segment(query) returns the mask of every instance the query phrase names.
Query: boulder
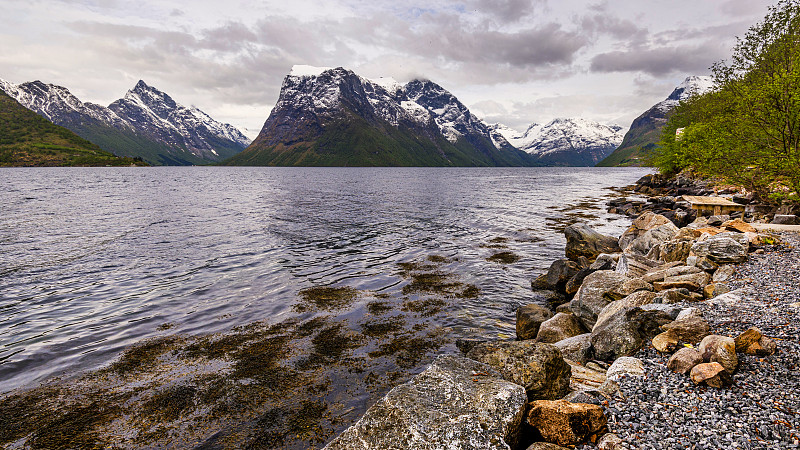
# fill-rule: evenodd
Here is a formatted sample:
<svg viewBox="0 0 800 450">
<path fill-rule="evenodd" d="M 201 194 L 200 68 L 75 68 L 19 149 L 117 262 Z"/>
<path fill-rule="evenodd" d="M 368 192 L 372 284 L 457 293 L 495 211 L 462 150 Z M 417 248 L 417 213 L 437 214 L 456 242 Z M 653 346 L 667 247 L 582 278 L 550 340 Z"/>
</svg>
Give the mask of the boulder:
<svg viewBox="0 0 800 450">
<path fill-rule="evenodd" d="M 691 250 L 695 255 L 701 257 L 705 256 L 717 263 L 739 263 L 744 262 L 747 258 L 749 243 L 746 236 L 741 235 L 745 240 L 744 244 L 729 235 L 732 233 L 721 233 L 705 240 L 696 242 L 692 247 Z"/>
<path fill-rule="evenodd" d="M 549 401 L 545 400 L 539 400 L 531 403 L 527 419 L 528 424 L 537 429 L 545 441 L 564 446 L 573 446 L 590 440 L 594 442 L 603 434 L 607 432 L 607 420 L 600 406 L 590 404 L 572 403 L 562 400 Z"/>
<path fill-rule="evenodd" d="M 691 290 L 695 290 L 688 287 L 690 285 L 695 286 L 699 289 L 704 288 L 711 280 L 711 276 L 707 273 L 698 269 L 699 271 L 695 273 L 690 273 L 682 275 L 669 276 L 665 278 L 663 282 L 654 282 L 654 288 L 658 291 L 684 287 Z"/>
<path fill-rule="evenodd" d="M 571 278 L 566 284 L 564 288 L 565 293 L 569 296 L 573 296 L 578 290 L 587 276 L 592 273 L 597 271 L 597 269 L 587 268 L 582 269 Z"/>
<path fill-rule="evenodd" d="M 730 220 L 730 216 L 728 215 L 713 215 L 708 218 L 707 222 L 708 226 L 719 227 L 724 223 Z"/>
<path fill-rule="evenodd" d="M 691 369 L 690 376 L 692 380 L 695 384 L 699 384 L 703 383 L 711 387 L 720 388 L 731 385 L 732 381 L 730 375 L 721 364 L 714 362 L 709 363 L 702 363 L 695 366 Z"/>
<path fill-rule="evenodd" d="M 653 347 L 660 353 L 670 353 L 674 352 L 677 347 L 679 340 L 674 332 L 669 331 L 665 331 L 653 337 L 652 342 Z"/>
<path fill-rule="evenodd" d="M 631 278 L 626 280 L 618 290 L 621 295 L 626 296 L 630 295 L 638 291 L 653 291 L 654 289 L 652 285 L 641 278 Z"/>
<path fill-rule="evenodd" d="M 646 375 L 642 361 L 636 358 L 630 357 L 620 357 L 609 367 L 606 373 L 606 378 L 616 382 L 623 377 L 642 377 Z"/>
<path fill-rule="evenodd" d="M 647 291 L 638 291 L 622 299 L 610 303 L 604 307 L 598 315 L 597 320 L 593 329 L 600 327 L 611 317 L 619 311 L 625 308 L 638 307 L 651 303 L 657 294 Z"/>
<path fill-rule="evenodd" d="M 596 358 L 607 361 L 616 359 L 622 356 L 630 356 L 641 348 L 646 339 L 650 339 L 658 333 L 661 325 L 672 322 L 672 318 L 666 313 L 662 311 L 646 311 L 636 307 L 631 308 L 624 308 L 613 315 L 600 326 L 593 329 L 591 341 Z"/>
<path fill-rule="evenodd" d="M 692 257 L 696 259 L 695 260 L 693 265 L 698 268 L 704 271 L 708 272 L 712 272 L 716 271 L 720 266 L 706 257 Z M 688 258 L 687 261 L 688 264 Z"/>
<path fill-rule="evenodd" d="M 685 262 L 690 253 L 691 247 L 694 241 L 690 240 L 673 239 L 668 241 L 662 242 L 653 246 L 646 256 L 650 259 L 667 262 Z"/>
<path fill-rule="evenodd" d="M 448 355 L 439 357 L 424 371 L 407 382 L 396 387 L 370 407 L 361 419 L 324 447 L 330 450 L 428 449 L 445 448 L 476 449 L 504 449 L 515 448 L 526 405 L 526 395 L 522 387 L 501 379 L 498 373 L 488 366 L 463 357 Z"/>
<path fill-rule="evenodd" d="M 681 311 L 681 308 L 673 305 L 660 303 L 651 303 L 640 306 L 641 309 L 647 311 L 654 311 L 656 310 L 665 312 L 668 316 L 675 320 Z"/>
<path fill-rule="evenodd" d="M 672 263 L 659 266 L 646 272 L 642 278 L 646 282 L 650 283 L 663 281 L 667 278 L 691 274 L 695 274 L 703 271 L 699 267 L 684 265 L 678 262 L 674 262 Z"/>
<path fill-rule="evenodd" d="M 623 255 L 619 261 L 625 261 L 624 270 L 619 269 L 624 265 L 620 262 L 617 266 L 617 272 L 624 275 L 635 278 L 636 277 L 641 277 L 648 271 L 660 265 L 659 261 L 654 261 L 649 259 L 644 256 L 636 255 Z"/>
<path fill-rule="evenodd" d="M 568 302 L 557 306 L 555 310 L 556 313 L 565 313 L 572 314 L 572 310 L 570 309 L 570 305 Z"/>
<path fill-rule="evenodd" d="M 664 216 L 656 214 L 650 211 L 646 211 L 636 218 L 633 221 L 631 225 L 621 236 L 618 243 L 620 248 L 624 249 L 629 246 L 632 242 L 645 233 L 650 230 L 666 224 L 671 224 L 672 222 Z"/>
<path fill-rule="evenodd" d="M 615 270 L 619 259 L 622 253 L 610 254 L 603 253 L 603 254 L 598 255 L 594 262 L 588 267 L 594 271 L 601 270 Z"/>
<path fill-rule="evenodd" d="M 652 229 L 646 231 L 628 244 L 622 251 L 627 254 L 635 254 L 645 256 L 651 259 L 655 259 L 649 256 L 651 250 L 656 246 L 673 239 L 679 230 L 672 222 L 668 222 Z"/>
<path fill-rule="evenodd" d="M 553 344 L 555 346 L 562 352 L 564 359 L 584 364 L 590 360 L 592 355 L 591 338 L 591 333 L 586 333 L 561 340 Z"/>
<path fill-rule="evenodd" d="M 709 335 L 710 327 L 708 323 L 700 317 L 693 316 L 677 320 L 661 326 L 661 330 L 672 332 L 674 337 L 680 341 L 694 344 L 701 341 L 704 338 Z"/>
<path fill-rule="evenodd" d="M 570 279 L 581 270 L 579 263 L 566 259 L 558 259 L 552 263 L 546 274 L 544 274 L 532 281 L 532 290 L 549 290 L 563 292 L 565 286 Z"/>
<path fill-rule="evenodd" d="M 615 238 L 601 234 L 593 230 L 585 224 L 574 224 L 567 227 L 564 232 L 567 242 L 565 250 L 568 259 L 575 260 L 582 256 L 586 257 L 590 260 L 594 260 L 602 253 L 612 253 L 620 251 L 618 243 Z"/>
<path fill-rule="evenodd" d="M 712 277 L 712 281 L 715 283 L 729 281 L 733 276 L 735 272 L 736 268 L 734 265 L 721 265 L 715 272 Z"/>
<path fill-rule="evenodd" d="M 546 442 L 534 442 L 525 450 L 569 450 L 569 449 L 558 445 Z"/>
<path fill-rule="evenodd" d="M 703 357 L 701 352 L 697 349 L 684 347 L 675 352 L 669 359 L 667 363 L 667 369 L 680 374 L 687 374 L 697 365 L 703 363 Z"/>
<path fill-rule="evenodd" d="M 513 382 L 524 387 L 529 400 L 548 399 L 555 399 L 563 397 L 568 392 L 571 372 L 570 367 L 564 360 L 560 350 L 551 344 L 541 343 L 536 343 L 532 341 L 512 341 L 508 342 L 495 342 L 480 344 L 471 350 L 466 356 L 475 360 L 489 365 L 497 370 L 505 380 Z"/>
<path fill-rule="evenodd" d="M 757 232 L 757 230 L 751 225 L 747 223 L 740 219 L 734 219 L 722 223 L 721 227 L 727 230 L 732 231 L 736 231 L 741 233 L 752 232 Z"/>
<path fill-rule="evenodd" d="M 700 343 L 698 349 L 703 355 L 704 361 L 709 362 L 716 362 L 722 365 L 728 374 L 733 374 L 738 365 L 738 358 L 736 352 L 736 348 L 734 339 L 729 337 L 717 335 L 708 335 Z"/>
<path fill-rule="evenodd" d="M 535 304 L 528 304 L 518 308 L 516 314 L 516 333 L 519 340 L 535 339 L 539 331 L 540 325 L 547 320 L 553 317 L 553 313 L 548 308 Z"/>
<path fill-rule="evenodd" d="M 703 317 L 702 311 L 698 308 L 692 307 L 682 309 L 674 320 L 680 320 L 692 318 L 697 318 L 702 319 Z"/>
<path fill-rule="evenodd" d="M 625 281 L 626 277 L 613 271 L 604 270 L 595 272 L 586 277 L 583 283 L 576 293 L 570 304 L 570 308 L 575 316 L 583 325 L 587 329 L 591 330 L 597 320 L 597 316 L 605 306 L 615 299 L 614 296 L 619 288 Z"/>
<path fill-rule="evenodd" d="M 555 343 L 564 339 L 580 335 L 586 332 L 578 319 L 573 314 L 561 313 L 557 313 L 556 315 L 542 323 L 536 338 L 537 342 L 550 343 Z"/>
<path fill-rule="evenodd" d="M 693 301 L 693 298 L 689 289 L 683 288 L 673 288 L 660 291 L 657 295 L 656 299 L 654 299 L 654 303 L 660 302 L 666 304 L 680 303 L 684 302 Z"/>
<path fill-rule="evenodd" d="M 574 391 L 588 391 L 598 389 L 606 380 L 606 375 L 605 371 L 594 370 L 576 363 L 571 363 L 571 372 L 570 389 Z"/>
<path fill-rule="evenodd" d="M 774 340 L 762 335 L 761 331 L 755 327 L 751 327 L 734 339 L 737 353 L 741 353 L 759 356 L 766 356 L 774 354 L 777 348 L 777 345 Z"/>
<path fill-rule="evenodd" d="M 797 225 L 798 223 L 796 215 L 787 214 L 783 215 L 779 214 L 776 214 L 771 222 L 772 224 L 791 225 Z"/>
</svg>

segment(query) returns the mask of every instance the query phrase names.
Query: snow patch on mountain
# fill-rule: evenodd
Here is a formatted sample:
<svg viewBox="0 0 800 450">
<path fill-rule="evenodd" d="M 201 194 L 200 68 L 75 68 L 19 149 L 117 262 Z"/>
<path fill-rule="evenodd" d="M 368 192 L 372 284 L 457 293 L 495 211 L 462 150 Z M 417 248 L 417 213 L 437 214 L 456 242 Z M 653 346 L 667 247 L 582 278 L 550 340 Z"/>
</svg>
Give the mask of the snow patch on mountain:
<svg viewBox="0 0 800 450">
<path fill-rule="evenodd" d="M 315 77 L 320 75 L 324 72 L 333 69 L 329 67 L 319 67 L 308 65 L 294 65 L 291 70 L 289 75 L 295 77 Z"/>
<path fill-rule="evenodd" d="M 558 152 L 571 151 L 595 148 L 609 149 L 614 150 L 622 141 L 624 134 L 621 127 L 617 125 L 610 126 L 582 118 L 557 118 L 545 125 L 533 124 L 519 140 L 527 143 L 519 149 L 534 155 L 542 156 Z"/>
<path fill-rule="evenodd" d="M 688 76 L 681 84 L 676 87 L 667 99 L 654 106 L 663 112 L 667 112 L 673 109 L 682 101 L 684 101 L 694 95 L 701 95 L 714 89 L 714 79 L 710 76 Z"/>
</svg>

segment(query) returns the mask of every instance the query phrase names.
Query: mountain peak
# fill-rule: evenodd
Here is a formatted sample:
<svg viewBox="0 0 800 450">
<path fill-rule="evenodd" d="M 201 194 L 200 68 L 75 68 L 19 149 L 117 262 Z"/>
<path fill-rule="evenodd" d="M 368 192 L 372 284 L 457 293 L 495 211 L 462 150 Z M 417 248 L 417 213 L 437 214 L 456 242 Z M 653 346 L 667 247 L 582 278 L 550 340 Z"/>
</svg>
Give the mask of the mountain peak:
<svg viewBox="0 0 800 450">
<path fill-rule="evenodd" d="M 316 77 L 327 71 L 334 69 L 330 67 L 319 67 L 308 65 L 294 65 L 290 71 L 289 76 L 296 77 Z"/>
</svg>

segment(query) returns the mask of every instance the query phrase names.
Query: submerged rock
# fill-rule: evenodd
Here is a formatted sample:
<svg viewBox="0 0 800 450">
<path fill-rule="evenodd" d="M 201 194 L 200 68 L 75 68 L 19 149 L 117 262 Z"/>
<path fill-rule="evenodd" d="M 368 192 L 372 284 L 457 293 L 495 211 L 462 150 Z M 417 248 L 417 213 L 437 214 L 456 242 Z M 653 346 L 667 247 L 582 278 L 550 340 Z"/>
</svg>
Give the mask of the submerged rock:
<svg viewBox="0 0 800 450">
<path fill-rule="evenodd" d="M 362 418 L 326 446 L 329 450 L 384 449 L 510 449 L 516 446 L 519 431 L 525 410 L 526 396 L 522 387 L 501 379 L 499 373 L 484 364 L 459 356 L 448 355 L 437 358 L 426 370 L 405 383 L 396 387 L 369 409 Z"/>
<path fill-rule="evenodd" d="M 529 400 L 548 399 L 555 399 L 563 397 L 568 392 L 571 372 L 570 367 L 564 360 L 560 350 L 551 344 L 539 343 L 531 341 L 508 341 L 479 344 L 466 355 L 477 361 L 487 364 L 497 370 L 503 378 L 524 387 Z"/>
</svg>

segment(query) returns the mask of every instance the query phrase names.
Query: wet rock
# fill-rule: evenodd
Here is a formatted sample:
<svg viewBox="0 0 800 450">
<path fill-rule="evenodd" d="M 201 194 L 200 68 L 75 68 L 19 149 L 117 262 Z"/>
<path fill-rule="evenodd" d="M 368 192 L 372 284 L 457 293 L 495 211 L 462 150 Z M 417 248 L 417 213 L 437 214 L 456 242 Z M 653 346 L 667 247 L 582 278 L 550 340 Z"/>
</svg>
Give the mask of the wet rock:
<svg viewBox="0 0 800 450">
<path fill-rule="evenodd" d="M 449 355 L 437 358 L 426 370 L 405 383 L 396 387 L 370 407 L 361 419 L 326 446 L 328 450 L 385 449 L 422 449 L 445 448 L 476 449 L 514 449 L 525 410 L 526 396 L 522 387 L 500 379 L 499 373 L 487 366 L 466 358 Z"/>
<path fill-rule="evenodd" d="M 662 311 L 645 311 L 638 307 L 622 309 L 613 315 L 599 327 L 593 328 L 591 341 L 596 358 L 607 361 L 614 360 L 622 356 L 630 356 L 641 348 L 644 342 L 659 333 L 659 327 L 664 324 L 672 322 L 672 318 L 666 313 Z"/>
<path fill-rule="evenodd" d="M 593 230 L 585 224 L 574 224 L 567 227 L 564 232 L 567 242 L 565 252 L 568 259 L 575 260 L 582 256 L 587 258 L 593 260 L 602 253 L 612 253 L 620 251 L 617 239 L 599 233 Z"/>
<path fill-rule="evenodd" d="M 710 326 L 704 319 L 695 316 L 691 316 L 662 325 L 661 330 L 672 332 L 674 337 L 680 341 L 694 344 L 701 341 L 704 338 L 709 335 L 710 330 Z"/>
<path fill-rule="evenodd" d="M 588 404 L 572 403 L 562 400 L 549 401 L 545 400 L 531 402 L 527 422 L 539 431 L 545 441 L 564 446 L 579 444 L 590 440 L 594 441 L 607 431 L 607 421 L 602 408 L 596 405 Z"/>
<path fill-rule="evenodd" d="M 516 314 L 516 333 L 519 340 L 535 339 L 539 331 L 540 325 L 547 320 L 553 317 L 553 313 L 548 308 L 535 304 L 531 304 L 518 307 Z"/>
<path fill-rule="evenodd" d="M 547 272 L 534 280 L 532 283 L 532 289 L 537 290 L 550 290 L 563 292 L 565 286 L 570 279 L 581 270 L 579 263 L 568 259 L 560 259 L 553 262 Z"/>
<path fill-rule="evenodd" d="M 455 344 L 459 351 L 466 355 L 469 351 L 477 345 L 484 342 L 488 342 L 487 340 L 481 339 L 457 339 Z"/>
<path fill-rule="evenodd" d="M 572 314 L 572 310 L 570 308 L 570 304 L 567 302 L 556 307 L 555 312 L 558 313 L 565 313 Z"/>
<path fill-rule="evenodd" d="M 737 353 L 741 353 L 760 356 L 766 356 L 774 354 L 777 348 L 777 345 L 775 341 L 767 337 L 762 335 L 761 331 L 756 327 L 751 327 L 734 339 Z"/>
<path fill-rule="evenodd" d="M 695 366 L 704 362 L 702 354 L 700 351 L 694 348 L 690 348 L 684 347 L 675 352 L 669 359 L 667 363 L 667 368 L 673 372 L 681 374 L 688 374 Z"/>
<path fill-rule="evenodd" d="M 704 361 L 709 362 L 716 362 L 722 365 L 728 374 L 733 374 L 738 365 L 738 358 L 736 352 L 736 348 L 734 339 L 729 337 L 717 335 L 708 335 L 700 343 L 698 349 L 703 355 Z"/>
<path fill-rule="evenodd" d="M 573 314 L 561 313 L 557 313 L 556 315 L 542 323 L 536 338 L 537 342 L 550 343 L 555 343 L 568 338 L 580 335 L 586 332 L 578 319 Z"/>
<path fill-rule="evenodd" d="M 614 295 L 625 281 L 626 277 L 615 272 L 607 271 L 598 271 L 588 275 L 570 303 L 570 308 L 586 329 L 592 329 L 597 319 L 597 315 L 601 312 L 603 308 L 615 299 Z"/>
<path fill-rule="evenodd" d="M 696 255 L 700 257 L 707 257 L 717 263 L 739 263 L 746 260 L 749 244 L 746 237 L 742 235 L 745 240 L 744 244 L 729 235 L 732 233 L 721 233 L 705 240 L 697 242 L 692 246 L 691 251 Z"/>
<path fill-rule="evenodd" d="M 610 303 L 602 309 L 598 316 L 597 320 L 593 329 L 600 327 L 611 317 L 619 311 L 626 308 L 637 307 L 651 303 L 657 294 L 647 291 L 638 291 L 622 299 Z"/>
<path fill-rule="evenodd" d="M 478 345 L 467 354 L 468 357 L 493 367 L 507 380 L 523 386 L 526 391 L 529 400 L 562 398 L 568 392 L 571 371 L 569 365 L 564 361 L 563 356 L 558 348 L 550 344 L 538 343 L 531 341 L 513 341 L 509 342 L 493 342 Z"/>
<path fill-rule="evenodd" d="M 623 377 L 641 377 L 645 376 L 644 365 L 640 359 L 631 357 L 621 357 L 616 359 L 606 372 L 606 378 L 616 382 Z"/>
<path fill-rule="evenodd" d="M 592 356 L 591 333 L 586 333 L 561 340 L 553 344 L 555 346 L 562 352 L 564 359 L 584 364 L 590 360 Z"/>
<path fill-rule="evenodd" d="M 703 383 L 711 387 L 720 388 L 731 385 L 732 381 L 729 374 L 722 365 L 716 362 L 698 364 L 692 368 L 690 374 L 691 379 L 695 384 L 699 384 Z"/>
</svg>

